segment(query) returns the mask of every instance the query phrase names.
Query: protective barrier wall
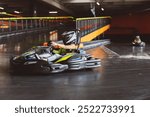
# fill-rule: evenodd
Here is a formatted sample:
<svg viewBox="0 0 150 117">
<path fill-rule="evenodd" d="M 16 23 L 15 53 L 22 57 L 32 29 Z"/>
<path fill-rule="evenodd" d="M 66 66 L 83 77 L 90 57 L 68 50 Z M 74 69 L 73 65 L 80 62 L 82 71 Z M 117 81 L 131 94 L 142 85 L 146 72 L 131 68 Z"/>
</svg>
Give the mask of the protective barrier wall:
<svg viewBox="0 0 150 117">
<path fill-rule="evenodd" d="M 0 18 L 0 35 L 1 35 L 9 33 L 15 33 L 25 31 L 33 30 L 40 29 L 38 30 L 45 29 L 58 29 L 56 28 L 62 25 L 62 24 L 67 23 L 71 21 L 72 21 L 73 18 L 71 17 L 24 17 L 20 18 Z"/>
<path fill-rule="evenodd" d="M 81 42 L 90 41 L 98 36 L 103 33 L 110 28 L 111 17 L 107 16 L 109 17 L 102 17 L 86 18 L 77 18 L 76 21 L 76 27 L 79 31 L 80 29 L 80 32 Z"/>
<path fill-rule="evenodd" d="M 19 33 L 38 30 L 47 29 L 49 29 L 49 31 L 59 30 L 59 34 L 60 34 L 64 32 L 62 31 L 74 29 L 75 28 L 80 30 L 80 32 L 81 42 L 90 41 L 103 33 L 110 28 L 110 25 L 111 17 L 107 16 L 109 17 L 100 17 L 82 18 L 77 18 L 74 23 L 73 17 L 27 17 L 9 18 L 0 18 L 0 35 L 14 34 Z M 71 28 L 66 26 L 69 25 L 71 26 Z M 58 34 L 58 39 L 59 37 L 59 35 Z"/>
</svg>

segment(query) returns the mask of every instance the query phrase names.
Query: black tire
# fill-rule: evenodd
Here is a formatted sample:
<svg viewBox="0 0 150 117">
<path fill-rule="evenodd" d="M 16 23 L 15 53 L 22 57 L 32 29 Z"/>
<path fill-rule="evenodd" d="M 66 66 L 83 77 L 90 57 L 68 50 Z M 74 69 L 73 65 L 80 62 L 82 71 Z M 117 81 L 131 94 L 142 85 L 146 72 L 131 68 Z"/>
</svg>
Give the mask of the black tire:
<svg viewBox="0 0 150 117">
<path fill-rule="evenodd" d="M 49 64 L 47 63 L 49 62 L 43 61 L 39 61 L 37 64 L 36 69 L 37 67 L 37 72 L 44 74 L 46 74 L 50 73 L 52 69 L 51 68 Z"/>
</svg>

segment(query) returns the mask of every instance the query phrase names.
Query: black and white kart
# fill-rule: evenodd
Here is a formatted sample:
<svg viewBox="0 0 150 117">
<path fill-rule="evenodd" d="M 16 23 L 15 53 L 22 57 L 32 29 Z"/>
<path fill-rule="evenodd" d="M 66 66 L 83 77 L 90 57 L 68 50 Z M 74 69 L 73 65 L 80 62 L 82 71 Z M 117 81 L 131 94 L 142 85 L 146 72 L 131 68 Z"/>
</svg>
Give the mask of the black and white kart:
<svg viewBox="0 0 150 117">
<path fill-rule="evenodd" d="M 100 59 L 94 58 L 87 54 L 75 53 L 68 53 L 65 55 L 54 54 L 52 51 L 51 47 L 39 46 L 32 48 L 26 52 L 18 56 L 12 57 L 10 60 L 10 67 L 12 72 L 17 72 L 15 73 L 22 72 L 28 72 L 45 73 L 55 73 L 62 72 L 66 70 L 77 70 L 91 68 L 99 67 L 101 64 L 101 63 Z"/>
</svg>

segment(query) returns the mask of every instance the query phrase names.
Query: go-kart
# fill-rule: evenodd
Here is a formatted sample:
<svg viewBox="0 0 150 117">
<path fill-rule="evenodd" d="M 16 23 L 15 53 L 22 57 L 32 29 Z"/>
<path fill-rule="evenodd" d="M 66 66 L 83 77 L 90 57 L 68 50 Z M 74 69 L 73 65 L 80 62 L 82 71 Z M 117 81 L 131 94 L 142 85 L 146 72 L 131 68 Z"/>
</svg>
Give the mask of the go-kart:
<svg viewBox="0 0 150 117">
<path fill-rule="evenodd" d="M 101 64 L 100 59 L 94 58 L 89 55 L 84 53 L 76 52 L 67 53 L 64 55 L 54 54 L 52 49 L 49 45 L 48 47 L 42 46 L 37 46 L 30 49 L 24 53 L 18 56 L 15 56 L 10 59 L 10 67 L 12 71 L 17 73 L 20 72 L 28 72 L 45 73 L 55 73 L 62 72 L 66 70 L 78 70 L 88 68 L 92 68 L 99 67 Z"/>
</svg>

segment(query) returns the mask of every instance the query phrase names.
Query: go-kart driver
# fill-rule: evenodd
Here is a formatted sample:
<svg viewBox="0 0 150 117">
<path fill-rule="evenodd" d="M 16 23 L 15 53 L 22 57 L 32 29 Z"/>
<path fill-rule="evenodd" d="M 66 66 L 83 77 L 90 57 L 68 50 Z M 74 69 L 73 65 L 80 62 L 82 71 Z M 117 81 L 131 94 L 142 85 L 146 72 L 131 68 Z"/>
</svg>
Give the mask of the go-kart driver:
<svg viewBox="0 0 150 117">
<path fill-rule="evenodd" d="M 133 44 L 140 44 L 142 42 L 140 38 L 141 37 L 137 35 L 132 43 Z"/>
<path fill-rule="evenodd" d="M 139 38 L 141 37 L 137 35 L 132 43 L 133 46 L 137 46 L 144 47 L 145 46 L 145 42 L 144 42 Z"/>
<path fill-rule="evenodd" d="M 75 31 L 70 31 L 68 32 L 64 32 L 62 35 L 63 44 L 60 44 L 55 42 L 51 42 L 51 45 L 54 47 L 59 48 L 63 48 L 69 50 L 75 50 L 79 48 L 83 48 L 83 44 L 82 43 L 78 45 L 77 44 L 77 36 Z"/>
<path fill-rule="evenodd" d="M 76 44 L 77 42 L 77 36 L 75 31 L 70 31 L 68 32 L 64 32 L 62 35 L 63 44 L 60 44 L 53 41 L 49 41 L 48 44 L 48 46 L 52 46 L 53 48 L 53 52 L 54 54 L 47 60 L 49 61 L 53 61 L 60 58 L 61 57 L 67 53 L 72 52 L 75 50 L 83 48 L 83 44 L 82 43 L 78 44 Z"/>
</svg>

